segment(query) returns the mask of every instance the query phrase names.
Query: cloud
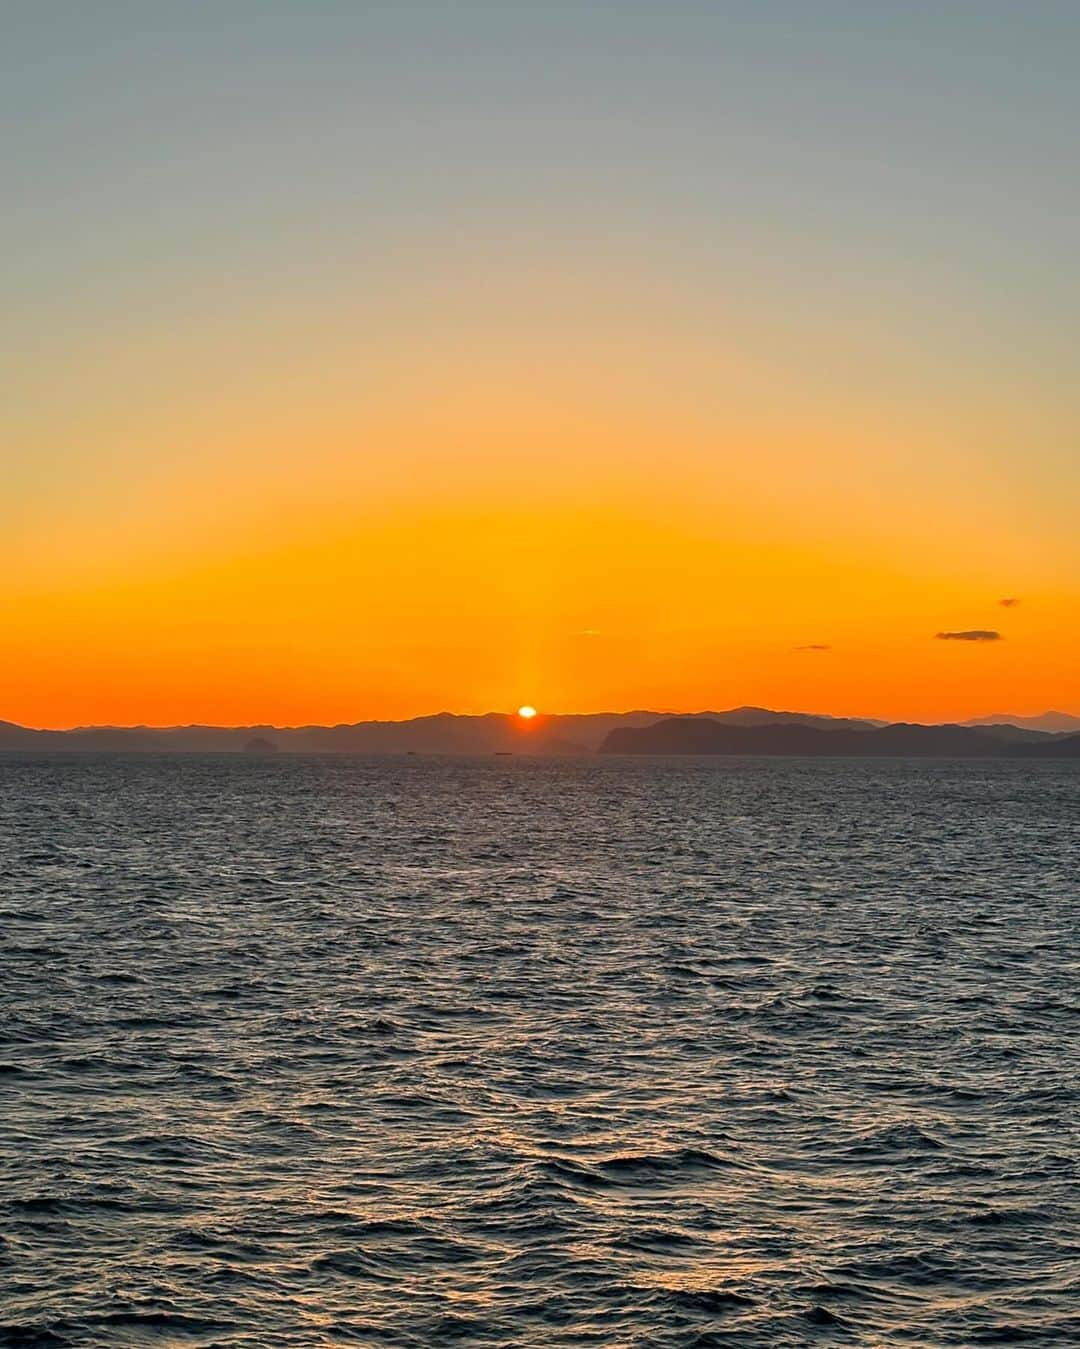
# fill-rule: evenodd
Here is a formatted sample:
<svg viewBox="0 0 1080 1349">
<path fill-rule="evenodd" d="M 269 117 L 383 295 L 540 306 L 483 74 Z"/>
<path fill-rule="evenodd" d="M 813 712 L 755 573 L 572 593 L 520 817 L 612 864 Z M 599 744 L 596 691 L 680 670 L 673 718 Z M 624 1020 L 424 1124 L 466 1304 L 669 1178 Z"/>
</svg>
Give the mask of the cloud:
<svg viewBox="0 0 1080 1349">
<path fill-rule="evenodd" d="M 1008 597 L 999 599 L 998 604 L 1000 607 L 1011 608 L 1018 606 L 1021 602 L 1018 597 Z"/>
<path fill-rule="evenodd" d="M 828 651 L 832 649 L 830 644 L 812 643 L 794 647 L 793 650 L 797 651 L 818 652 Z"/>
<path fill-rule="evenodd" d="M 976 630 L 950 631 L 941 631 L 935 634 L 936 640 L 974 642 L 982 643 L 1002 640 L 1002 634 L 995 630 L 974 629 Z"/>
</svg>

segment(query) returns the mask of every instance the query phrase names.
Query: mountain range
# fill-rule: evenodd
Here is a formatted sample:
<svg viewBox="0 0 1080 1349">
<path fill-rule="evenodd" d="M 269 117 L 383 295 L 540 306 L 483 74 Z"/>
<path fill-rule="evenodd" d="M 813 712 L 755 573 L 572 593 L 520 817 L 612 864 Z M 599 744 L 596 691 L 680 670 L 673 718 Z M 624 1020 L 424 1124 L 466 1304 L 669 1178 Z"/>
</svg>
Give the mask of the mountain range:
<svg viewBox="0 0 1080 1349">
<path fill-rule="evenodd" d="M 678 717 L 665 719 L 646 727 L 624 727 L 613 730 L 602 743 L 601 752 L 612 754 L 754 755 L 884 757 L 1018 757 L 1063 758 L 1080 757 L 1080 735 L 1056 735 L 1007 726 L 924 725 L 899 723 L 864 729 L 824 729 L 814 725 L 776 724 L 751 727 L 728 724 L 709 718 Z"/>
<path fill-rule="evenodd" d="M 1049 712 L 1042 718 L 994 718 L 958 725 L 924 726 L 748 707 L 680 715 L 659 711 L 538 716 L 530 722 L 500 712 L 468 717 L 447 713 L 401 721 L 368 721 L 349 724 L 280 728 L 271 726 L 81 727 L 62 731 L 34 729 L 0 721 L 0 752 L 149 752 L 270 754 L 274 752 L 377 754 L 498 754 L 667 753 L 837 755 L 1019 755 L 1067 757 L 1080 752 L 1079 718 Z M 1034 724 L 1053 720 L 1054 730 Z"/>
<path fill-rule="evenodd" d="M 961 724 L 974 727 L 987 726 L 1009 725 L 1015 728 L 1041 732 L 1062 733 L 1080 733 L 1080 717 L 1059 711 L 1049 711 L 1036 716 L 1019 716 L 1004 714 L 992 714 L 986 717 L 969 720 Z"/>
</svg>

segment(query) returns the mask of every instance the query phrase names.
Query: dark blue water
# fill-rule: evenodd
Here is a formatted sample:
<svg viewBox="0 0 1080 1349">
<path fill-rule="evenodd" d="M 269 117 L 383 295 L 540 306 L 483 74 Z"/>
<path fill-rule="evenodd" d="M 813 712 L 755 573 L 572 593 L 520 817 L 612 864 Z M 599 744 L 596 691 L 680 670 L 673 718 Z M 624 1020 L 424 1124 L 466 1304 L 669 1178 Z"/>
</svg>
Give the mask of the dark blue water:
<svg viewBox="0 0 1080 1349">
<path fill-rule="evenodd" d="M 1075 1173 L 1080 1039 L 1077 920 L 1080 903 L 1080 769 L 1040 762 L 361 760 L 282 757 L 0 760 L 0 1344 L 31 1345 L 925 1346 L 1078 1342 L 1080 1224 Z"/>
</svg>

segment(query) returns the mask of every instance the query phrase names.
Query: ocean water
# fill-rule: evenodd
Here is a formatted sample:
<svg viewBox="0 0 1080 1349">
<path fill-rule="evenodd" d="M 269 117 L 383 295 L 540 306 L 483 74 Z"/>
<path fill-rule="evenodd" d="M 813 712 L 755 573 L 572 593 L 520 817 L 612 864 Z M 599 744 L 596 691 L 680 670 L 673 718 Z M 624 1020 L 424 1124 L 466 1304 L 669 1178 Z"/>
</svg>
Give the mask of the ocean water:
<svg viewBox="0 0 1080 1349">
<path fill-rule="evenodd" d="M 198 758 L 0 759 L 0 1345 L 962 1346 L 1080 1342 L 1080 1216 L 1075 1168 L 1080 1046 L 1080 768 L 1070 763 L 748 760 Z"/>
</svg>

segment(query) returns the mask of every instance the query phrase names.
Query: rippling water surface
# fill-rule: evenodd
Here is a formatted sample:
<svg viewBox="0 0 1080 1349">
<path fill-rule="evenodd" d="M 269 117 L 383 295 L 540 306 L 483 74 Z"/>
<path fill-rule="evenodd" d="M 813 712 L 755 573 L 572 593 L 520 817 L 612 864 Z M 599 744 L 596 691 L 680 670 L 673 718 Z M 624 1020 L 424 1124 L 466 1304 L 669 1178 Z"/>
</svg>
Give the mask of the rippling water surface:
<svg viewBox="0 0 1080 1349">
<path fill-rule="evenodd" d="M 962 1345 L 1078 1342 L 1077 1076 L 1080 771 L 1071 763 L 311 759 L 280 757 L 0 760 L 0 1343 L 11 1345 Z"/>
</svg>

